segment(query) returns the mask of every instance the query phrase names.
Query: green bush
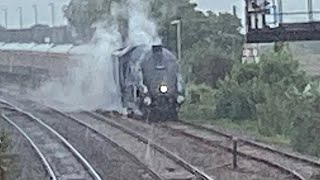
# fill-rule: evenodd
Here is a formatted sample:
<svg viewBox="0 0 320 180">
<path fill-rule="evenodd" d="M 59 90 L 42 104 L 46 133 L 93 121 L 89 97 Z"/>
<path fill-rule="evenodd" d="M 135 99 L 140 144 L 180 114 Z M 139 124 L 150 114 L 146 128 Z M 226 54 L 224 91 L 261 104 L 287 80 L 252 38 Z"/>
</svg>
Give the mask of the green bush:
<svg viewBox="0 0 320 180">
<path fill-rule="evenodd" d="M 277 89 L 276 88 L 272 88 L 268 87 L 270 88 L 266 88 L 264 92 L 266 101 L 260 104 L 257 104 L 257 111 L 258 129 L 261 134 L 268 136 L 281 135 L 285 134 L 287 136 L 291 128 L 291 121 L 290 116 L 292 112 L 290 111 L 292 111 L 289 107 L 290 102 L 288 100 L 283 93 L 276 94 Z"/>
<path fill-rule="evenodd" d="M 320 156 L 320 134 L 318 133 L 320 129 L 320 85 L 318 77 L 308 77 L 304 72 L 300 71 L 298 61 L 294 60 L 288 49 L 284 46 L 282 50 L 277 49 L 278 51 L 262 55 L 260 62 L 256 64 L 236 64 L 232 70 L 230 76 L 220 83 L 216 95 L 216 105 L 215 114 L 217 118 L 227 118 L 233 120 L 241 120 L 246 123 L 248 119 L 257 122 L 258 132 L 266 136 L 283 136 L 289 138 L 294 149 L 298 151 Z"/>
<path fill-rule="evenodd" d="M 228 118 L 236 120 L 243 120 L 250 119 L 254 120 L 258 118 L 257 107 L 264 108 L 268 103 L 267 99 L 270 98 L 278 99 L 279 98 L 270 96 L 277 96 L 282 97 L 289 87 L 293 86 L 299 89 L 300 91 L 304 89 L 308 82 L 306 75 L 302 72 L 298 70 L 299 66 L 298 62 L 294 60 L 288 50 L 284 49 L 284 50 L 276 53 L 272 52 L 264 55 L 262 55 L 260 62 L 256 64 L 235 64 L 231 72 L 231 75 L 219 84 L 218 89 L 219 89 L 216 97 L 217 101 L 216 108 L 216 114 L 218 118 Z M 264 114 L 260 109 L 260 115 Z M 275 107 L 269 107 L 270 110 Z"/>
<path fill-rule="evenodd" d="M 214 116 L 214 98 L 215 90 L 208 86 L 203 84 L 198 85 L 192 84 L 188 84 L 187 89 L 187 100 L 183 105 L 181 108 L 181 112 L 180 114 L 182 118 L 189 119 L 205 120 L 212 119 Z"/>
<path fill-rule="evenodd" d="M 255 79 L 259 77 L 259 65 L 254 63 L 250 64 L 236 64 L 232 70 L 231 72 L 233 79 L 234 79 L 240 84 L 244 84 Z"/>
<path fill-rule="evenodd" d="M 294 112 L 296 112 L 296 116 L 293 122 L 293 129 L 291 135 L 291 142 L 293 146 L 296 150 L 318 156 L 320 156 L 320 136 L 319 132 L 320 128 L 320 102 L 319 83 L 317 82 L 312 84 L 311 88 L 308 93 L 303 93 L 300 97 L 300 101 L 296 103 L 297 108 L 293 109 Z"/>
<path fill-rule="evenodd" d="M 254 118 L 256 109 L 255 104 L 252 98 L 252 89 L 249 88 L 251 87 L 246 85 L 250 83 L 242 84 L 241 85 L 235 80 L 230 78 L 226 78 L 225 81 L 221 82 L 220 87 L 219 85 L 219 90 L 216 94 L 216 107 L 215 114 L 217 118 L 222 119 L 228 119 L 237 120 L 242 119 L 242 120 Z"/>
<path fill-rule="evenodd" d="M 190 80 L 197 84 L 202 84 L 204 83 L 212 87 L 216 87 L 218 80 L 223 79 L 230 71 L 232 67 L 232 61 L 230 55 L 226 53 L 220 53 L 224 51 L 220 48 L 215 46 L 208 43 L 198 43 L 193 45 L 192 49 L 185 51 L 185 59 L 182 63 L 182 67 L 184 74 L 188 74 Z M 193 72 L 188 72 L 191 70 Z"/>
<path fill-rule="evenodd" d="M 284 45 L 282 50 L 277 48 L 278 52 L 272 52 L 265 54 L 260 58 L 260 62 L 255 64 L 235 64 L 230 73 L 222 80 L 218 81 L 217 85 L 217 89 L 212 89 L 212 83 L 208 86 L 203 84 L 197 85 L 193 84 L 189 84 L 187 90 L 188 94 L 187 101 L 183 106 L 181 110 L 181 114 L 183 118 L 198 120 L 205 120 L 220 119 L 215 123 L 233 123 L 242 127 L 248 126 L 253 130 L 265 136 L 278 137 L 288 140 L 287 143 L 291 143 L 292 147 L 298 151 L 315 155 L 320 156 L 320 116 L 320 81 L 319 77 L 308 77 L 304 72 L 300 71 L 298 62 L 293 58 L 288 49 Z"/>
</svg>

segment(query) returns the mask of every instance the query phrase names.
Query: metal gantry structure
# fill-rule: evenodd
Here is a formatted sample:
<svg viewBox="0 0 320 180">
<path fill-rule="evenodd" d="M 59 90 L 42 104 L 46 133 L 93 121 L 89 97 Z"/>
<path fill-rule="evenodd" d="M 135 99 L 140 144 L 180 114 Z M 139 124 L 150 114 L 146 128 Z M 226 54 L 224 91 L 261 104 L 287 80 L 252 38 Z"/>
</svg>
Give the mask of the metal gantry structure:
<svg viewBox="0 0 320 180">
<path fill-rule="evenodd" d="M 313 6 L 314 0 L 304 0 L 307 5 L 307 11 L 285 12 L 283 9 L 283 0 L 245 0 L 246 6 L 245 5 L 246 28 L 247 29 L 246 40 L 247 43 L 267 43 L 287 41 L 301 41 L 316 40 L 320 40 L 320 18 L 317 22 L 314 18 L 314 15 L 320 14 L 320 11 L 314 10 Z M 308 21 L 304 22 L 285 23 L 283 17 L 291 16 L 293 15 L 304 15 L 308 16 Z M 273 16 L 274 20 L 271 24 L 275 27 L 272 27 L 266 21 L 266 16 Z"/>
</svg>

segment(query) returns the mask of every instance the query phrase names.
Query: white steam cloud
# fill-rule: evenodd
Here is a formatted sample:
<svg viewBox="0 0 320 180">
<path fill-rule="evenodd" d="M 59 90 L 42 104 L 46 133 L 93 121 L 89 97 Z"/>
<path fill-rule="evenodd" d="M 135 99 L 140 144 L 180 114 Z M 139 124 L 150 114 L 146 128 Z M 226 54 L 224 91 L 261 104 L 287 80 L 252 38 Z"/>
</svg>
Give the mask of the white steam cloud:
<svg viewBox="0 0 320 180">
<path fill-rule="evenodd" d="M 115 19 L 120 15 L 128 18 L 129 25 L 128 34 L 128 44 L 132 45 L 147 44 L 145 45 L 159 44 L 161 41 L 157 33 L 157 28 L 154 22 L 149 17 L 149 4 L 142 0 L 131 0 L 125 5 L 113 5 L 111 8 L 111 18 L 110 16 L 105 20 L 96 24 L 97 29 L 93 41 L 88 45 L 86 54 L 89 55 L 77 60 L 79 61 L 79 66 L 69 68 L 70 72 L 70 76 L 65 79 L 66 83 L 61 83 L 61 81 L 52 81 L 47 83 L 43 86 L 34 94 L 39 97 L 51 106 L 61 107 L 65 110 L 89 110 L 102 109 L 122 111 L 120 100 L 120 92 L 117 92 L 117 89 L 113 74 L 113 64 L 111 56 L 113 51 L 121 47 L 122 43 L 121 35 L 118 28 L 119 26 Z"/>
<path fill-rule="evenodd" d="M 154 43 L 158 44 L 162 42 L 158 35 L 156 24 L 149 18 L 150 8 L 150 4 L 146 2 L 143 2 L 143 0 L 130 0 L 128 4 L 129 4 L 129 44 L 150 44 Z"/>
</svg>

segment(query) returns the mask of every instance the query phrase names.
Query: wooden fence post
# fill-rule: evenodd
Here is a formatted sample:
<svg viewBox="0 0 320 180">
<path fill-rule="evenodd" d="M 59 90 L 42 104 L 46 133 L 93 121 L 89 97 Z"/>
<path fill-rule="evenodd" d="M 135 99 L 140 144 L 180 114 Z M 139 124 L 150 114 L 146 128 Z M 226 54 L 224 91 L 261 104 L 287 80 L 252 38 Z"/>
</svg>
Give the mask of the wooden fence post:
<svg viewBox="0 0 320 180">
<path fill-rule="evenodd" d="M 237 150 L 238 138 L 233 137 L 232 139 L 233 141 L 233 169 L 237 169 L 238 168 L 237 159 Z"/>
</svg>

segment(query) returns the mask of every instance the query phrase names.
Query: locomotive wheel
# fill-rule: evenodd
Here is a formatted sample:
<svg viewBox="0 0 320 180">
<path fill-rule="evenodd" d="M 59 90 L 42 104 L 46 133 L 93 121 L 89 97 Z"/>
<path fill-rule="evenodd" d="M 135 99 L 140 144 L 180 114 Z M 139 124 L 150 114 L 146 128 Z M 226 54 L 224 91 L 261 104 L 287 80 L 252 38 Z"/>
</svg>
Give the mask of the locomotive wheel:
<svg viewBox="0 0 320 180">
<path fill-rule="evenodd" d="M 127 117 L 129 118 L 133 118 L 134 116 L 134 111 L 132 109 L 128 108 L 127 110 L 128 112 Z"/>
</svg>

